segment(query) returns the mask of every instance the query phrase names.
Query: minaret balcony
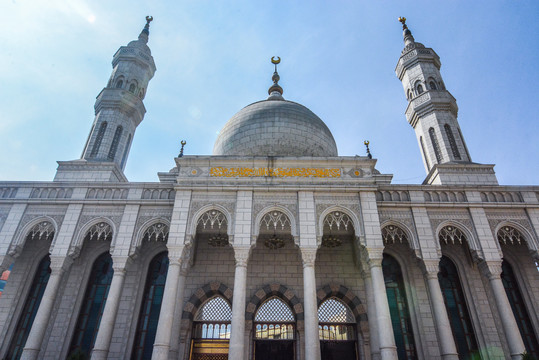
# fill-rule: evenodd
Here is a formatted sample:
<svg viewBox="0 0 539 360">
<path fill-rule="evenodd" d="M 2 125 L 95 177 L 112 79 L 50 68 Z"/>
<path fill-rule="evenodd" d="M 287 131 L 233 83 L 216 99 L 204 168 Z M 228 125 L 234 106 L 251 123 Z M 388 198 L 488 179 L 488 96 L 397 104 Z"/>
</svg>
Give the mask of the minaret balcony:
<svg viewBox="0 0 539 360">
<path fill-rule="evenodd" d="M 117 109 L 125 113 L 132 118 L 137 127 L 143 119 L 146 112 L 146 110 L 142 100 L 136 95 L 124 89 L 108 88 L 104 88 L 97 96 L 95 105 L 94 107 L 96 116 L 102 109 Z"/>
<path fill-rule="evenodd" d="M 450 111 L 456 119 L 457 116 L 458 108 L 455 98 L 446 90 L 428 90 L 411 100 L 405 112 L 408 121 L 414 129 L 419 119 L 435 111 Z"/>
</svg>

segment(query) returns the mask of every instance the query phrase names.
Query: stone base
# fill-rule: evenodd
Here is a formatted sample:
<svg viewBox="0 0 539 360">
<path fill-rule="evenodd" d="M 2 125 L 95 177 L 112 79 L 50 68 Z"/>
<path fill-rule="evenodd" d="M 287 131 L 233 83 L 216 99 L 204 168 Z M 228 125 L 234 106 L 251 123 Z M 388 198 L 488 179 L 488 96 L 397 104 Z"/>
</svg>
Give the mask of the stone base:
<svg viewBox="0 0 539 360">
<path fill-rule="evenodd" d="M 446 164 L 435 164 L 423 182 L 423 185 L 499 185 L 493 169 L 495 165 L 489 164 L 463 163 L 450 163 Z"/>
<path fill-rule="evenodd" d="M 84 160 L 73 160 L 71 161 L 58 161 L 59 166 L 53 181 L 58 181 L 67 182 L 72 181 L 95 182 L 129 182 L 123 173 L 116 163 L 110 162 L 91 162 Z"/>
</svg>

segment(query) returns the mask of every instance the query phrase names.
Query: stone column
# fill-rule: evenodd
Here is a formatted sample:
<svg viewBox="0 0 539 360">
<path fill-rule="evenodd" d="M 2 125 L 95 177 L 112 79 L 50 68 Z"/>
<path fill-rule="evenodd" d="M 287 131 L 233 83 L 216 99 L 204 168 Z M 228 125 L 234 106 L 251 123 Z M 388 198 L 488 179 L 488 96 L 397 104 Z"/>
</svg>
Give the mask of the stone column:
<svg viewBox="0 0 539 360">
<path fill-rule="evenodd" d="M 367 261 L 370 271 L 372 281 L 373 295 L 376 311 L 376 320 L 378 329 L 380 354 L 382 360 L 397 360 L 398 358 L 397 352 L 391 320 L 384 279 L 382 268 L 382 249 L 370 249 L 366 252 L 369 257 Z"/>
<path fill-rule="evenodd" d="M 130 258 L 126 257 L 113 257 L 113 276 L 100 323 L 94 346 L 91 355 L 92 360 L 103 360 L 107 358 L 110 345 L 120 299 L 120 297 L 125 277 L 126 267 Z"/>
<path fill-rule="evenodd" d="M 381 360 L 380 350 L 379 335 L 378 325 L 376 319 L 376 305 L 373 292 L 372 279 L 369 271 L 362 271 L 365 286 L 365 290 L 367 299 L 367 312 L 369 323 L 370 344 L 371 356 L 371 360 Z"/>
<path fill-rule="evenodd" d="M 521 354 L 525 351 L 525 347 L 516 321 L 504 287 L 501 278 L 502 269 L 501 266 L 501 261 L 482 261 L 479 266 L 485 276 L 488 278 L 502 325 L 510 352 L 511 359 L 516 360 L 521 360 Z"/>
<path fill-rule="evenodd" d="M 35 318 L 24 348 L 21 357 L 24 360 L 32 360 L 37 359 L 42 343 L 45 332 L 48 325 L 53 305 L 55 301 L 63 275 L 71 265 L 73 261 L 70 257 L 65 257 L 51 256 L 51 273 Z"/>
<path fill-rule="evenodd" d="M 439 346 L 442 359 L 447 360 L 458 360 L 458 354 L 455 343 L 450 324 L 445 305 L 438 278 L 439 266 L 439 259 L 434 260 L 423 260 L 423 271 L 427 282 L 431 306 L 434 314 L 434 321 L 438 337 Z"/>
<path fill-rule="evenodd" d="M 186 277 L 190 266 L 187 256 L 184 261 L 182 261 L 182 265 L 180 269 L 180 273 L 178 281 L 178 285 L 176 298 L 175 313 L 171 333 L 171 341 L 169 353 L 169 357 L 172 359 L 179 359 L 179 348 L 180 332 L 182 316 L 183 306 L 183 290 L 184 292 Z"/>
<path fill-rule="evenodd" d="M 169 353 L 174 314 L 175 307 L 178 294 L 183 298 L 183 289 L 178 290 L 182 261 L 183 246 L 178 246 L 174 247 L 169 247 L 169 264 L 165 286 L 163 297 L 163 301 L 161 306 L 152 355 L 152 360 L 167 360 L 169 357 Z"/>
<path fill-rule="evenodd" d="M 229 359 L 244 359 L 244 343 L 246 295 L 247 269 L 248 260 L 251 248 L 248 246 L 236 246 L 234 249 L 236 263 L 235 270 L 232 311 L 231 332 L 229 348 Z"/>
<path fill-rule="evenodd" d="M 316 290 L 315 263 L 317 248 L 315 247 L 300 247 L 303 264 L 304 305 L 305 327 L 305 359 L 314 360 L 321 360 L 319 333 L 319 329 Z"/>
</svg>

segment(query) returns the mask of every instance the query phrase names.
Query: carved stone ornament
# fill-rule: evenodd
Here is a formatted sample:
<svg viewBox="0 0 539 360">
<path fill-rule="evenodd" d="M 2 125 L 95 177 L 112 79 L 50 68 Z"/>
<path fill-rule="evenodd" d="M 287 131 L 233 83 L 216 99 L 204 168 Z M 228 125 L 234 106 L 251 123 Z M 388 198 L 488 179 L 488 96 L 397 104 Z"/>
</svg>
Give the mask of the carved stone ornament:
<svg viewBox="0 0 539 360">
<path fill-rule="evenodd" d="M 302 255 L 303 267 L 314 267 L 316 258 L 317 251 L 317 247 L 310 247 L 308 248 L 304 247 L 300 247 L 301 255 Z"/>
<path fill-rule="evenodd" d="M 495 278 L 500 278 L 502 271 L 502 262 L 500 261 L 482 261 L 478 263 L 478 266 L 480 270 L 483 274 L 485 276 L 490 280 L 497 279 Z"/>
<path fill-rule="evenodd" d="M 248 262 L 251 250 L 251 247 L 234 247 L 234 253 L 236 265 L 238 267 L 247 267 Z"/>
</svg>

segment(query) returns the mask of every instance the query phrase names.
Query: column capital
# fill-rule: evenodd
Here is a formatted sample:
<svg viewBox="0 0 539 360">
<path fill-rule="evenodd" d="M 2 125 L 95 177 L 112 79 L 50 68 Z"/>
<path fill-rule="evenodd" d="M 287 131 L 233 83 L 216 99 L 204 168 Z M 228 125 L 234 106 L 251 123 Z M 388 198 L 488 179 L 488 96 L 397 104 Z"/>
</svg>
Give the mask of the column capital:
<svg viewBox="0 0 539 360">
<path fill-rule="evenodd" d="M 247 266 L 251 251 L 251 246 L 234 246 L 233 249 L 234 249 L 234 253 L 236 265 L 236 267 L 247 267 Z"/>
<path fill-rule="evenodd" d="M 482 261 L 478 263 L 478 266 L 482 274 L 490 280 L 498 278 L 500 278 L 502 271 L 502 261 L 500 260 L 495 260 L 493 261 Z"/>
<path fill-rule="evenodd" d="M 120 273 L 120 272 L 125 274 L 127 266 L 131 264 L 132 262 L 132 258 L 128 256 L 112 256 L 112 258 L 113 262 L 112 267 L 114 271 L 114 274 Z"/>
<path fill-rule="evenodd" d="M 183 257 L 186 246 L 182 245 L 174 245 L 168 246 L 167 244 L 168 255 L 169 261 L 169 265 L 176 265 L 180 266 L 181 265 L 183 261 Z"/>
<path fill-rule="evenodd" d="M 50 266 L 51 270 L 51 274 L 62 274 L 69 269 L 73 262 L 73 258 L 69 256 L 65 256 L 51 255 L 50 258 L 51 262 Z"/>
<path fill-rule="evenodd" d="M 301 254 L 303 263 L 303 267 L 314 267 L 318 248 L 316 247 L 300 247 Z"/>
<path fill-rule="evenodd" d="M 363 263 L 367 264 L 369 268 L 376 267 L 381 267 L 383 258 L 383 252 L 384 248 L 378 247 L 366 247 L 362 246 L 360 249 L 361 259 Z"/>
<path fill-rule="evenodd" d="M 422 259 L 420 262 L 420 267 L 426 279 L 438 279 L 439 265 L 439 259 Z"/>
</svg>

